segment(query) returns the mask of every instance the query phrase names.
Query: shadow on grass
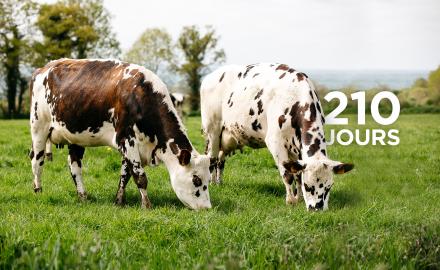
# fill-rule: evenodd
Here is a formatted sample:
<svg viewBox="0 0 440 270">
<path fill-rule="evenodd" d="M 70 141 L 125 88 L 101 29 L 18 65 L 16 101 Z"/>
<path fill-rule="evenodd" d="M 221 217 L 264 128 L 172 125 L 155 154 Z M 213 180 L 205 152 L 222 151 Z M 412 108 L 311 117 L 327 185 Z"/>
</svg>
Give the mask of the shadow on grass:
<svg viewBox="0 0 440 270">
<path fill-rule="evenodd" d="M 239 186 L 243 189 L 246 189 L 252 192 L 264 193 L 270 195 L 278 197 L 282 197 L 286 196 L 285 191 L 285 189 L 283 185 L 279 183 L 274 182 L 272 183 L 243 183 Z"/>
<path fill-rule="evenodd" d="M 362 199 L 358 191 L 345 189 L 343 190 L 333 190 L 329 193 L 331 193 L 330 201 L 329 202 L 329 206 L 334 209 L 340 209 L 351 206 L 357 205 Z"/>
</svg>

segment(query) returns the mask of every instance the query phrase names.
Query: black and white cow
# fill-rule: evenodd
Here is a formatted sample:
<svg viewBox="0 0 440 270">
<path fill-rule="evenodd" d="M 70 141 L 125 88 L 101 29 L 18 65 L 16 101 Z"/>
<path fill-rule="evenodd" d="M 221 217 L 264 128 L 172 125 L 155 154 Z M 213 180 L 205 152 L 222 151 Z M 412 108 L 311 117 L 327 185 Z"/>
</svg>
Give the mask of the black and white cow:
<svg viewBox="0 0 440 270">
<path fill-rule="evenodd" d="M 256 64 L 246 66 L 228 66 L 222 67 L 210 74 L 203 80 L 200 91 L 201 99 L 202 128 L 207 140 L 206 151 L 211 159 L 211 179 L 217 183 L 221 182 L 224 165 L 226 156 L 232 153 L 237 149 L 247 145 L 254 148 L 267 147 L 271 153 L 282 177 L 286 190 L 286 204 L 296 204 L 303 194 L 307 209 L 316 210 L 328 208 L 329 192 L 333 184 L 333 173 L 344 173 L 352 169 L 353 165 L 330 160 L 327 155 L 323 126 L 324 122 L 324 115 L 317 95 L 311 82 L 305 74 L 283 64 Z"/>
<path fill-rule="evenodd" d="M 182 93 L 174 92 L 172 93 L 170 93 L 171 99 L 174 106 L 177 112 L 181 119 L 183 119 L 183 106 L 186 99 L 186 95 Z"/>
<path fill-rule="evenodd" d="M 32 149 L 30 155 L 34 177 L 34 191 L 41 192 L 41 176 L 46 144 L 68 145 L 69 151 L 68 159 L 72 177 L 80 197 L 84 199 L 86 194 L 82 178 L 81 162 L 86 147 L 101 146 L 112 146 L 123 155 L 120 181 L 116 199 L 116 204 L 123 204 L 125 188 L 132 175 L 141 195 L 141 206 L 147 208 L 151 206 L 147 193 L 147 177 L 143 167 L 147 165 L 156 165 L 159 159 L 164 162 L 169 172 L 172 186 L 177 196 L 184 204 L 193 209 L 211 208 L 208 189 L 209 177 L 209 160 L 207 156 L 198 154 L 187 137 L 184 127 L 173 106 L 166 86 L 154 73 L 140 66 L 112 60 L 83 60 L 62 59 L 52 62 L 34 72 L 30 86 L 31 90 L 31 113 L 30 118 L 32 142 Z"/>
</svg>

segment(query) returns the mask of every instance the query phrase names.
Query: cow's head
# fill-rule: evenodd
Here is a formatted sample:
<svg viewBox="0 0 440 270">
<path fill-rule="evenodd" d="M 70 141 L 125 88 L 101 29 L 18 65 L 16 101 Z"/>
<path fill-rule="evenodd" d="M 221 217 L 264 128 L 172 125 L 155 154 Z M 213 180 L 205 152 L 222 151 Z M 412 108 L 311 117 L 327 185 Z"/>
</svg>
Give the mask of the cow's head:
<svg viewBox="0 0 440 270">
<path fill-rule="evenodd" d="M 292 161 L 284 164 L 284 167 L 289 171 L 294 174 L 302 173 L 302 182 L 301 186 L 307 210 L 326 210 L 328 207 L 328 203 L 330 194 L 330 190 L 333 184 L 333 174 L 343 174 L 355 168 L 353 164 L 339 162 L 326 159 L 318 159 L 305 162 L 299 160 L 297 161 Z"/>
<path fill-rule="evenodd" d="M 210 198 L 208 189 L 210 176 L 209 167 L 210 162 L 208 157 L 205 155 L 201 155 L 197 154 L 193 155 L 186 149 L 180 151 L 178 158 L 179 163 L 173 173 L 170 172 L 172 186 L 179 200 L 188 207 L 195 210 L 202 209 L 211 208 Z"/>
</svg>

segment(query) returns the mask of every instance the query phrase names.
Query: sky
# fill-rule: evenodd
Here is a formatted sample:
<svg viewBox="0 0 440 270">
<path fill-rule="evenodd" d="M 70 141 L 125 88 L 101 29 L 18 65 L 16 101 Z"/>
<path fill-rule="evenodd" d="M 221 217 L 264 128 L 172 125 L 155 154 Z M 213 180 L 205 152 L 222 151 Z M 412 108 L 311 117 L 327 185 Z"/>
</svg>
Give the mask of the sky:
<svg viewBox="0 0 440 270">
<path fill-rule="evenodd" d="M 104 4 L 113 16 L 112 24 L 123 49 L 128 49 L 131 45 L 146 28 L 159 27 L 166 29 L 176 39 L 183 26 L 195 24 L 200 26 L 213 25 L 220 37 L 220 46 L 225 49 L 228 64 L 246 64 L 258 62 L 282 62 L 298 68 L 308 69 L 339 70 L 347 69 L 354 70 L 432 70 L 440 64 L 440 0 L 302 0 L 274 0 L 270 1 L 254 0 L 164 0 L 157 1 L 104 0 Z"/>
</svg>

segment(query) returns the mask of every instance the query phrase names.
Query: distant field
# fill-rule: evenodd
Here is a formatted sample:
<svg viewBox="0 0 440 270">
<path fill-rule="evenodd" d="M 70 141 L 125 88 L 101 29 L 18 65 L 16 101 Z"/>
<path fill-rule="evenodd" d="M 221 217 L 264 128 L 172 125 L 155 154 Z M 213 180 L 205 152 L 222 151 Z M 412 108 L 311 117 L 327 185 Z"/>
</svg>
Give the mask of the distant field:
<svg viewBox="0 0 440 270">
<path fill-rule="evenodd" d="M 85 204 L 78 201 L 67 165 L 67 149 L 59 150 L 54 148 L 54 161 L 45 163 L 43 175 L 43 194 L 34 195 L 32 188 L 32 173 L 27 155 L 30 144 L 28 121 L 0 121 L 0 269 L 19 268 L 43 268 L 114 269 L 147 268 L 173 269 L 180 268 L 225 269 L 247 268 L 270 269 L 313 268 L 317 269 L 336 268 L 350 269 L 357 268 L 401 269 L 440 268 L 440 115 L 402 115 L 392 127 L 400 130 L 400 145 L 396 147 L 386 146 L 330 146 L 328 150 L 332 158 L 356 163 L 355 170 L 346 175 L 336 176 L 327 212 L 307 213 L 303 202 L 295 207 L 284 205 L 285 190 L 271 157 L 266 149 L 254 150 L 248 148 L 227 160 L 223 186 L 210 185 L 213 210 L 197 212 L 187 210 L 177 199 L 171 188 L 165 167 L 148 168 L 150 198 L 154 208 L 149 211 L 141 211 L 138 193 L 133 182 L 129 183 L 127 191 L 128 206 L 121 208 L 112 205 L 118 182 L 120 157 L 114 150 L 103 148 L 86 149 L 84 163 L 85 184 L 90 198 Z M 200 133 L 200 118 L 188 118 L 187 125 L 192 142 L 201 152 L 204 143 Z M 370 118 L 364 128 L 374 128 Z"/>
</svg>

